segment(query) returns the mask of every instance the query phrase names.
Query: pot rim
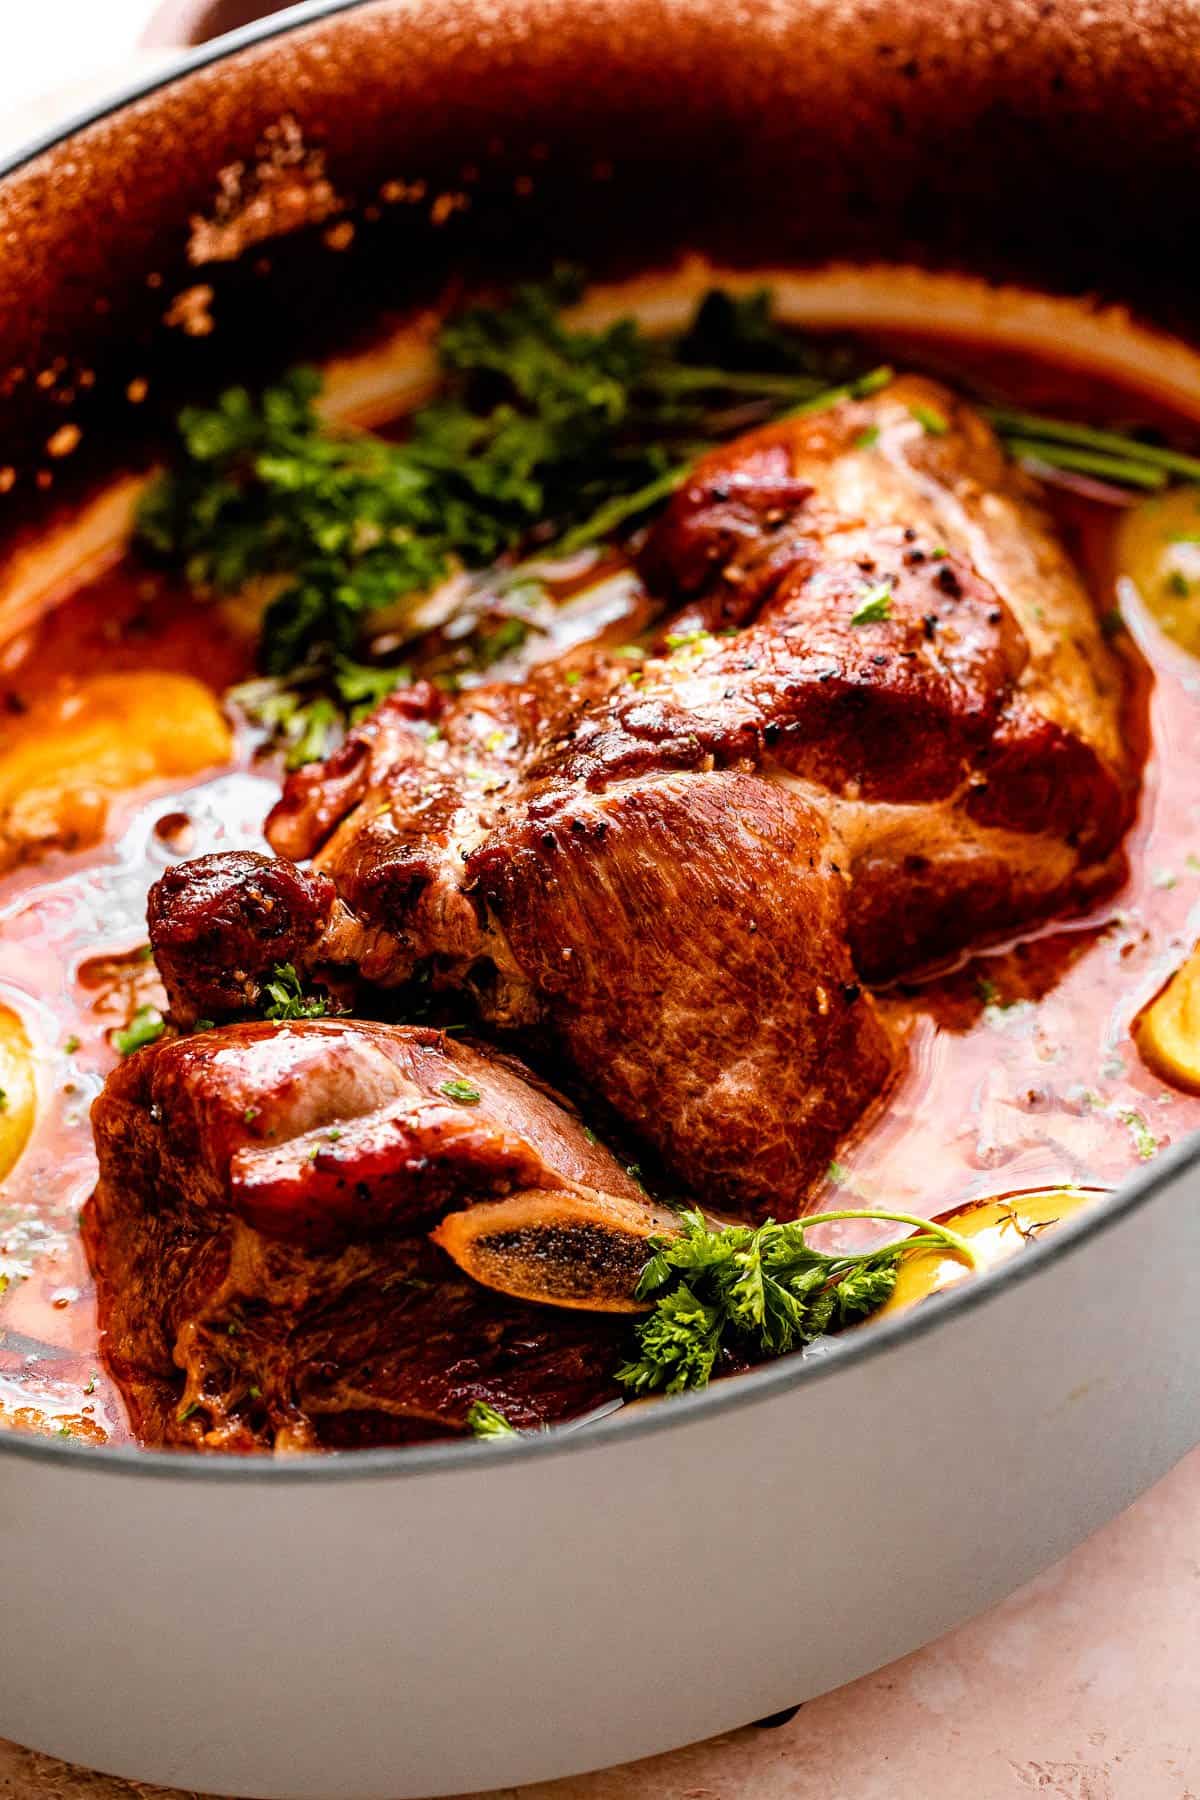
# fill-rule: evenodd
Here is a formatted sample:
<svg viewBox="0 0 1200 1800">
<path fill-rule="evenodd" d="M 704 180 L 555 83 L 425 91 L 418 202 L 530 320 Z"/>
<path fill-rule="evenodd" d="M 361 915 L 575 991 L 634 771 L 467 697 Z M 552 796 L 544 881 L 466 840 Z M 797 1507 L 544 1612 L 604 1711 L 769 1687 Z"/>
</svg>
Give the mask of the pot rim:
<svg viewBox="0 0 1200 1800">
<path fill-rule="evenodd" d="M 309 1484 L 452 1473 L 486 1457 L 486 1465 L 601 1450 L 618 1430 L 621 1443 L 698 1423 L 732 1408 L 751 1405 L 875 1359 L 895 1345 L 919 1340 L 1043 1273 L 1105 1235 L 1200 1164 L 1200 1131 L 1115 1187 L 1111 1193 L 1014 1257 L 900 1313 L 835 1340 L 835 1348 L 816 1356 L 799 1352 L 698 1390 L 625 1411 L 589 1429 L 558 1427 L 509 1442 L 458 1441 L 279 1458 L 252 1456 L 208 1456 L 182 1451 L 145 1450 L 134 1445 L 86 1446 L 0 1428 L 0 1457 L 75 1468 L 79 1474 L 137 1475 L 221 1483 Z M 74 135 L 196 71 L 258 44 L 334 15 L 370 5 L 373 0 L 303 0 L 293 6 L 173 57 L 168 65 L 137 78 L 0 157 L 0 182 Z"/>
<path fill-rule="evenodd" d="M 14 148 L 0 154 L 0 181 L 4 180 L 81 131 L 203 67 L 222 60 L 261 41 L 286 34 L 328 16 L 369 5 L 371 0 L 297 0 L 297 4 L 195 47 L 179 49 L 161 66 L 114 87 L 111 91 Z"/>
</svg>

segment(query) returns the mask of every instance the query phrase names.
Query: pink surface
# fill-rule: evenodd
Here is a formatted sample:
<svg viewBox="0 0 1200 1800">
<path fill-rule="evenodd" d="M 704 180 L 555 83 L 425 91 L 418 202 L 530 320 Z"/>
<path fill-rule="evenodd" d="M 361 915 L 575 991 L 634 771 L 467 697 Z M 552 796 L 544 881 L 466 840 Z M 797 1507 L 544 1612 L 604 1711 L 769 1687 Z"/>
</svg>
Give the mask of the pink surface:
<svg viewBox="0 0 1200 1800">
<path fill-rule="evenodd" d="M 1037 1793 L 1051 1800 L 1200 1800 L 1200 1450 L 1116 1521 L 999 1607 L 919 1653 L 805 1707 L 781 1730 L 744 1730 L 673 1754 L 583 1778 L 519 1789 L 521 1800 L 1018 1800 Z M 161 1800 L 167 1791 L 114 1782 L 0 1742 L 0 1794 L 28 1800 Z M 714 1646 L 714 1680 L 720 1680 L 720 1646 Z M 510 1789 L 478 1800 L 505 1800 L 519 1791 Z"/>
<path fill-rule="evenodd" d="M 1200 1800 L 1200 1456 L 1198 1451 L 1116 1521 L 999 1607 L 925 1650 L 805 1707 L 782 1730 L 742 1732 L 658 1759 L 584 1779 L 524 1789 L 524 1800 L 815 1800 L 1013 1800 L 1035 1793 L 1067 1800 Z"/>
</svg>

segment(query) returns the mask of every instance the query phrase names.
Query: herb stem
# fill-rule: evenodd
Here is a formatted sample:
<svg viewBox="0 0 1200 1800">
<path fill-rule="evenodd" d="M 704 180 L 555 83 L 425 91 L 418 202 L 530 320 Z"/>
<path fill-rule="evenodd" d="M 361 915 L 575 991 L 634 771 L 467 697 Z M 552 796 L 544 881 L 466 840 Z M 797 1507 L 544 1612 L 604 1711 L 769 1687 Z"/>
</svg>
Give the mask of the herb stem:
<svg viewBox="0 0 1200 1800">
<path fill-rule="evenodd" d="M 813 1226 L 837 1221 L 878 1219 L 911 1225 L 924 1237 L 942 1243 L 977 1273 L 983 1266 L 979 1253 L 968 1239 L 948 1226 L 904 1212 L 876 1209 L 838 1209 L 804 1217 L 800 1222 L 806 1231 Z M 869 1254 L 877 1254 L 913 1243 L 915 1239 L 901 1239 L 875 1247 Z"/>
<path fill-rule="evenodd" d="M 685 364 L 666 365 L 650 369 L 645 376 L 646 385 L 665 393 L 686 393 L 696 391 L 725 390 L 732 394 L 745 394 L 798 399 L 819 394 L 822 390 L 821 380 L 812 376 L 726 370 L 718 367 L 699 367 Z"/>
<path fill-rule="evenodd" d="M 847 399 L 865 398 L 886 386 L 894 379 L 894 369 L 888 365 L 880 365 L 853 380 L 821 391 L 808 400 L 780 415 L 783 420 L 801 417 L 827 410 Z"/>
<path fill-rule="evenodd" d="M 627 521 L 674 493 L 690 474 L 693 465 L 690 461 L 676 465 L 638 490 L 607 502 L 549 547 L 539 552 L 540 559 L 568 555 L 608 535 Z M 864 397 L 879 390 L 893 379 L 894 370 L 883 364 L 851 382 L 818 391 L 800 404 L 780 415 L 784 419 L 797 418 L 829 409 L 845 399 Z M 720 371 L 703 371 L 709 380 L 720 375 Z M 795 392 L 797 384 L 792 380 L 787 391 Z M 726 382 L 731 385 L 733 378 L 726 376 Z"/>
<path fill-rule="evenodd" d="M 1103 452 L 1077 448 L 1052 442 L 1014 436 L 1005 438 L 1006 448 L 1015 459 L 1038 463 L 1044 466 L 1101 477 L 1118 484 L 1157 492 L 1167 485 L 1168 475 L 1164 469 L 1128 458 L 1123 458 Z"/>
<path fill-rule="evenodd" d="M 539 552 L 539 560 L 568 555 L 608 535 L 619 526 L 674 493 L 690 473 L 692 463 L 686 463 L 675 466 L 642 487 L 629 494 L 615 497 L 601 506 L 589 517 L 581 522 L 552 545 Z"/>
<path fill-rule="evenodd" d="M 1200 459 L 1163 447 L 1144 443 L 1133 437 L 1072 422 L 1001 408 L 983 408 L 984 414 L 1001 436 L 1025 442 L 1047 440 L 1053 444 L 1075 445 L 1200 481 Z M 1053 461 L 1056 456 L 1047 450 L 1042 460 Z"/>
</svg>

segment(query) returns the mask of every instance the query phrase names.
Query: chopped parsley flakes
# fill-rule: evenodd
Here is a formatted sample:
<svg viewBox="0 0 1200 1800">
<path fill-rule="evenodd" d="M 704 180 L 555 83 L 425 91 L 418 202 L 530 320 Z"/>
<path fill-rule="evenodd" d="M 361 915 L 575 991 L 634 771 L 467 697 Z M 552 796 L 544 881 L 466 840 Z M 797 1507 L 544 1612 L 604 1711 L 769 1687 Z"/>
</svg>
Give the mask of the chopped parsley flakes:
<svg viewBox="0 0 1200 1800">
<path fill-rule="evenodd" d="M 478 1104 L 482 1097 L 481 1090 L 469 1082 L 461 1079 L 454 1079 L 441 1084 L 438 1091 L 450 1099 L 461 1104 Z"/>
<path fill-rule="evenodd" d="M 468 1410 L 467 1423 L 476 1438 L 487 1440 L 495 1440 L 516 1437 L 521 1434 L 498 1409 L 484 1401 L 474 1401 Z"/>
<path fill-rule="evenodd" d="M 263 984 L 262 994 L 266 1003 L 262 1008 L 263 1016 L 270 1020 L 292 1020 L 317 1018 L 328 1014 L 328 1003 L 326 999 L 306 994 L 294 965 L 290 963 L 275 965 L 271 980 Z"/>
<path fill-rule="evenodd" d="M 135 1012 L 127 1027 L 112 1034 L 113 1046 L 123 1058 L 137 1050 L 158 1041 L 166 1031 L 166 1023 L 158 1009 L 149 1005 L 141 1005 Z"/>
<path fill-rule="evenodd" d="M 870 589 L 861 599 L 850 620 L 851 624 L 857 626 L 890 620 L 891 614 L 892 587 L 890 581 L 884 581 Z"/>
<path fill-rule="evenodd" d="M 934 407 L 922 404 L 915 404 L 910 407 L 911 415 L 927 434 L 938 436 L 946 435 L 949 429 L 948 421 L 942 413 Z"/>
</svg>

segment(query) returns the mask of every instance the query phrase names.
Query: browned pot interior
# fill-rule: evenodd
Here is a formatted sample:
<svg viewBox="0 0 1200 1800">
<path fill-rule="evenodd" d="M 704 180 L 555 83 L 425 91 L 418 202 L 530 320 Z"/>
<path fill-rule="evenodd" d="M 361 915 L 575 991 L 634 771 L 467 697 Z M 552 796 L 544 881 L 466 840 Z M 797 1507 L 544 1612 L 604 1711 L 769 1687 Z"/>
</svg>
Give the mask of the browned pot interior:
<svg viewBox="0 0 1200 1800">
<path fill-rule="evenodd" d="M 1165 0 L 1010 0 L 999 6 L 968 0 L 783 0 L 769 7 L 680 0 L 373 0 L 299 10 L 255 42 L 196 67 L 97 119 L 0 180 L 0 445 L 0 539 L 31 529 L 46 510 L 145 452 L 185 393 L 237 375 L 260 380 L 291 358 L 320 355 L 462 290 L 567 259 L 603 276 L 662 267 L 693 250 L 733 268 L 871 258 L 963 269 L 1053 290 L 1118 298 L 1194 337 L 1200 202 L 1196 14 Z"/>
</svg>

